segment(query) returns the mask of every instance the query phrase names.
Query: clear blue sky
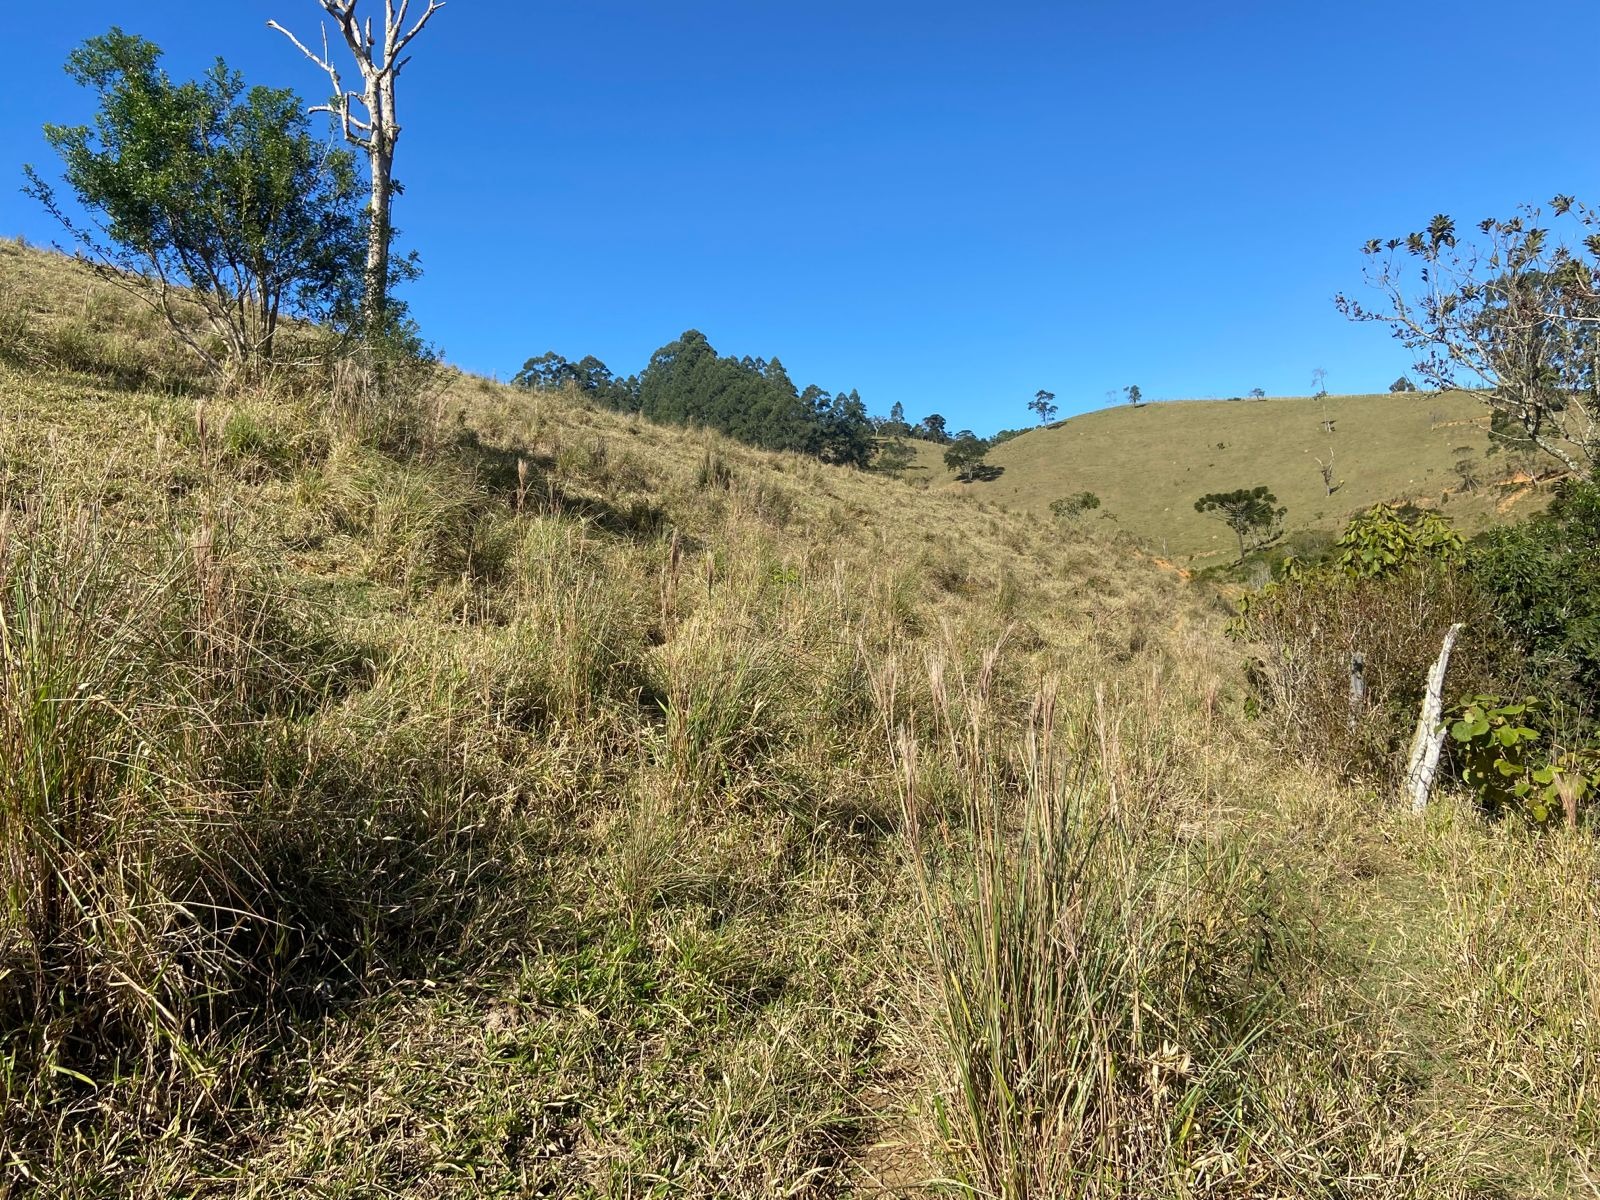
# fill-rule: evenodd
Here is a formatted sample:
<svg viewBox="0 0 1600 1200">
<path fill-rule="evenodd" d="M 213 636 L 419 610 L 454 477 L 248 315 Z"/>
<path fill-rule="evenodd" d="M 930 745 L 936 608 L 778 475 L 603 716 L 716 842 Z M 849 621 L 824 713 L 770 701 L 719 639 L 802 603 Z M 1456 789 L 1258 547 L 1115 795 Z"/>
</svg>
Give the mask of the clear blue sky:
<svg viewBox="0 0 1600 1200">
<path fill-rule="evenodd" d="M 597 354 L 625 374 L 685 328 L 701 328 L 721 352 L 781 357 L 797 382 L 860 390 L 871 411 L 937 412 L 981 432 L 1028 423 L 1025 401 L 1045 386 L 1067 413 L 1106 404 L 1106 390 L 1137 382 L 1149 398 L 1304 393 L 1321 365 L 1332 391 L 1380 390 L 1407 366 L 1406 354 L 1375 329 L 1346 325 L 1329 298 L 1359 284 L 1360 243 L 1415 228 L 1439 210 L 1469 221 L 1562 191 L 1600 201 L 1593 84 L 1600 6 L 1568 0 L 1517 6 L 1481 0 L 1178 3 L 838 0 L 783 5 L 742 0 L 452 0 L 421 38 L 402 84 L 397 222 L 427 270 L 408 295 L 427 335 L 461 366 L 506 378 L 532 353 Z M 317 25 L 314 0 L 76 0 L 71 4 L 5 4 L 0 21 L 0 231 L 49 241 L 51 225 L 16 188 L 22 161 L 50 166 L 39 124 L 88 118 L 88 98 L 60 70 L 71 46 L 117 22 L 165 47 L 171 73 L 190 77 L 220 53 L 250 78 L 320 97 L 326 82 L 264 23 L 273 16 L 309 34 Z"/>
</svg>

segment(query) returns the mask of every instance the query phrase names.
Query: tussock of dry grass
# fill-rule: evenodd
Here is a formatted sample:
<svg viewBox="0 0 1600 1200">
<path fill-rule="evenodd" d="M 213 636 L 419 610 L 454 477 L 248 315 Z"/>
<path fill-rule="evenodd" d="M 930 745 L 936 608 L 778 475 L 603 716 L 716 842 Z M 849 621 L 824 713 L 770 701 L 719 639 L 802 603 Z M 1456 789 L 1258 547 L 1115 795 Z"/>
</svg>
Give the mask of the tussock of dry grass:
<svg viewBox="0 0 1600 1200">
<path fill-rule="evenodd" d="M 0 1004 L 0 1175 L 14 1192 L 54 1196 L 497 1195 L 1466 1196 L 1579 1194 L 1596 1170 L 1596 858 L 1590 842 L 1522 837 L 1447 809 L 1423 828 L 1282 758 L 1242 718 L 1240 664 L 1213 603 L 1112 536 L 1067 532 L 966 500 L 446 373 L 403 408 L 349 378 L 282 379 L 250 393 L 194 395 L 123 369 L 118 329 L 153 363 L 166 353 L 131 324 L 113 324 L 74 366 L 16 337 L 0 359 Z M 6 247 L 0 272 L 35 330 L 65 320 L 86 284 L 56 259 Z"/>
</svg>

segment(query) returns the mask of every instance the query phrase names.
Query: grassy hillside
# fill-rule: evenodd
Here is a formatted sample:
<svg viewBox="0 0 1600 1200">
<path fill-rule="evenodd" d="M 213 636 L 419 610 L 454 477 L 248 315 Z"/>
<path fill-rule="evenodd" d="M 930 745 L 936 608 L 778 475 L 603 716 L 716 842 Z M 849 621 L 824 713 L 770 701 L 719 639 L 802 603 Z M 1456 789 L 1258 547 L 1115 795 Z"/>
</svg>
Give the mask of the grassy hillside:
<svg viewBox="0 0 1600 1200">
<path fill-rule="evenodd" d="M 1348 516 L 1383 500 L 1442 508 L 1460 528 L 1471 531 L 1536 510 L 1545 500 L 1540 490 L 1497 486 L 1517 474 L 1506 453 L 1489 456 L 1488 413 L 1468 396 L 1415 394 L 1334 397 L 1322 402 L 1301 398 L 1274 398 L 1261 401 L 1180 401 L 1094 411 L 1018 437 L 995 447 L 987 460 L 1002 472 L 996 479 L 967 486 L 983 498 L 1042 515 L 1056 498 L 1088 489 L 1103 498 L 1098 519 L 1111 518 L 1164 556 L 1201 567 L 1237 556 L 1235 536 L 1224 526 L 1193 511 L 1194 500 L 1207 493 L 1266 484 L 1288 510 L 1286 529 L 1337 530 Z M 944 487 L 951 478 L 936 447 L 917 442 L 918 461 L 910 475 Z M 1466 492 L 1455 465 L 1464 459 L 1475 464 L 1483 486 Z M 1332 451 L 1337 491 L 1328 496 L 1318 465 Z"/>
<path fill-rule="evenodd" d="M 1216 598 L 1149 564 L 1115 528 L 1063 532 L 985 502 L 675 430 L 446 372 L 417 391 L 381 386 L 344 360 L 227 392 L 192 374 L 122 298 L 55 257 L 0 244 L 0 1192 L 44 1196 L 1427 1196 L 1570 1196 L 1600 1171 L 1600 868 L 1592 842 L 1492 828 L 1447 800 L 1423 824 L 1278 754 L 1251 722 Z"/>
</svg>

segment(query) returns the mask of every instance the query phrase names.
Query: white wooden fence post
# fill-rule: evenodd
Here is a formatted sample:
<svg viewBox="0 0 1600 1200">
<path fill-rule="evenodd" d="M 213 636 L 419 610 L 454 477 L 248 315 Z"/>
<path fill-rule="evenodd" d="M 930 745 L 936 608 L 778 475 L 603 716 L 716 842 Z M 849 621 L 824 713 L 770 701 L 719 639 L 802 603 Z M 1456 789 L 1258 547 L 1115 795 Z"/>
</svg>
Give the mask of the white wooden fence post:
<svg viewBox="0 0 1600 1200">
<path fill-rule="evenodd" d="M 1413 813 L 1420 814 L 1425 811 L 1440 757 L 1445 734 L 1442 724 L 1442 701 L 1444 680 L 1453 648 L 1464 625 L 1457 622 L 1451 626 L 1444 640 L 1440 655 L 1429 672 L 1426 690 L 1410 751 L 1406 782 Z"/>
</svg>

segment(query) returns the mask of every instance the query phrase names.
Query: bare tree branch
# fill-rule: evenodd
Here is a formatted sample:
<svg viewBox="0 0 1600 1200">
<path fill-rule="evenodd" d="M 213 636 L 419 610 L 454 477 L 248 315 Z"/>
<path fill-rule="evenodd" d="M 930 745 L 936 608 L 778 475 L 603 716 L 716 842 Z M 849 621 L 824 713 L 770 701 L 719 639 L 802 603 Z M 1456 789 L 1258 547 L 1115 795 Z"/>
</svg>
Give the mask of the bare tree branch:
<svg viewBox="0 0 1600 1200">
<path fill-rule="evenodd" d="M 1386 324 L 1395 338 L 1420 355 L 1415 368 L 1433 387 L 1467 390 L 1518 428 L 1524 440 L 1577 474 L 1588 475 L 1600 462 L 1600 232 L 1580 239 L 1580 249 L 1554 241 L 1540 222 L 1541 210 L 1527 207 L 1513 218 L 1480 222 L 1483 244 L 1458 244 L 1453 221 L 1437 216 L 1427 230 L 1385 243 L 1368 242 L 1365 279 L 1388 303 L 1378 312 L 1341 296 L 1337 306 L 1351 319 Z M 1600 229 L 1595 212 L 1557 197 L 1556 216 L 1573 215 L 1581 228 Z M 1417 263 L 1420 287 L 1408 294 L 1404 267 Z M 1492 426 L 1491 436 L 1509 437 Z"/>
<path fill-rule="evenodd" d="M 330 76 L 334 92 L 332 100 L 312 110 L 335 116 L 347 141 L 366 152 L 371 183 L 365 312 L 369 328 L 375 327 L 387 301 L 390 272 L 391 209 L 394 193 L 393 156 L 400 133 L 395 95 L 396 78 L 412 58 L 402 52 L 445 5 L 444 0 L 430 0 L 425 11 L 407 28 L 411 0 L 385 0 L 382 43 L 374 38 L 372 17 L 362 22 L 358 14 L 359 0 L 316 0 L 320 7 L 334 22 L 361 75 L 364 87 L 360 92 L 345 89 L 330 54 L 326 32 L 320 58 L 274 20 L 267 25 L 283 34 L 311 61 Z M 359 103 L 366 115 L 358 118 L 351 109 Z"/>
</svg>

